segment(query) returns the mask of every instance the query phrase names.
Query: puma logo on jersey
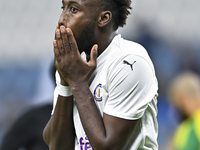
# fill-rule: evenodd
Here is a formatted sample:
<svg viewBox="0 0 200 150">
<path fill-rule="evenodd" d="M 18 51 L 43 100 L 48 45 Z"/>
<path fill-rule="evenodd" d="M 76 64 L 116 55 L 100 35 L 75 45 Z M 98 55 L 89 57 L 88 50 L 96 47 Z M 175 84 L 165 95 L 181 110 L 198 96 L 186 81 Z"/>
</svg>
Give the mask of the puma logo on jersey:
<svg viewBox="0 0 200 150">
<path fill-rule="evenodd" d="M 130 66 L 132 71 L 133 71 L 133 65 L 136 61 L 135 60 L 132 64 L 125 60 L 124 59 L 123 63 L 129 65 Z"/>
</svg>

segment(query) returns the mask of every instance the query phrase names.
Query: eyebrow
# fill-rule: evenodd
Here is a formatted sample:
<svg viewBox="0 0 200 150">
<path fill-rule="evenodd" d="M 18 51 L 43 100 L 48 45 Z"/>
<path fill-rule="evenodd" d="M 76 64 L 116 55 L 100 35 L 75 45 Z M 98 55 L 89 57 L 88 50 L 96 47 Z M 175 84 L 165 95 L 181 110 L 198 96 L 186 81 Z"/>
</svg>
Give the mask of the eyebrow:
<svg viewBox="0 0 200 150">
<path fill-rule="evenodd" d="M 80 3 L 76 1 L 71 0 L 67 3 L 70 5 L 71 4 L 80 4 Z M 66 3 L 64 1 L 64 0 L 62 0 L 62 4 Z"/>
</svg>

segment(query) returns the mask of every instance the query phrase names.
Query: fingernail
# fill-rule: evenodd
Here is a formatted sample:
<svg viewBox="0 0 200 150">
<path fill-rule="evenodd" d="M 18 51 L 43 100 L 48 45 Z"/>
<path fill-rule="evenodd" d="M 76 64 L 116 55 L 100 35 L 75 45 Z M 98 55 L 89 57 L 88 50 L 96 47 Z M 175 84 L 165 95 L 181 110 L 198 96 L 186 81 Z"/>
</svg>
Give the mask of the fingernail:
<svg viewBox="0 0 200 150">
<path fill-rule="evenodd" d="M 94 49 L 97 51 L 98 48 L 98 44 L 97 46 L 96 44 Z"/>
<path fill-rule="evenodd" d="M 69 35 L 70 33 L 70 29 L 68 27 L 66 30 Z"/>
<path fill-rule="evenodd" d="M 65 32 L 65 27 L 63 26 L 60 27 L 61 32 Z"/>
<path fill-rule="evenodd" d="M 56 40 L 54 40 L 53 43 L 54 46 L 57 46 Z"/>
<path fill-rule="evenodd" d="M 56 34 L 59 39 L 60 37 L 60 31 L 57 31 Z"/>
</svg>

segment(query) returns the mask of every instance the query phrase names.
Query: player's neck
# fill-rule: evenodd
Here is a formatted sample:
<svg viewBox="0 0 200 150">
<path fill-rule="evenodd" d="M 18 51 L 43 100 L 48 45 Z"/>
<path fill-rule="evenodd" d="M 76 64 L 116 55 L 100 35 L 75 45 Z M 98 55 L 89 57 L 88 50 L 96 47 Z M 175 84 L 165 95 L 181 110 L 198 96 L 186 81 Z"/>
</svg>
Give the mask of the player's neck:
<svg viewBox="0 0 200 150">
<path fill-rule="evenodd" d="M 98 57 L 105 49 L 106 51 L 106 49 L 112 41 L 113 39 L 117 34 L 116 32 L 111 32 L 113 33 L 109 34 L 109 37 L 107 34 L 103 34 L 99 39 L 98 48 Z"/>
</svg>

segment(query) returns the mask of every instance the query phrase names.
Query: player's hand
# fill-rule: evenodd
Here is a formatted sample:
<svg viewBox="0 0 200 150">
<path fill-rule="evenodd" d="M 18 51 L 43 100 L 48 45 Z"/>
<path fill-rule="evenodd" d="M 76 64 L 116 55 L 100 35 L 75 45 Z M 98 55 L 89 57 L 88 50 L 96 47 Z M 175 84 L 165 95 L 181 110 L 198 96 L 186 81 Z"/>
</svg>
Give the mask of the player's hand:
<svg viewBox="0 0 200 150">
<path fill-rule="evenodd" d="M 97 50 L 98 46 L 94 45 L 91 50 L 90 58 L 91 58 L 89 62 L 85 62 L 81 56 L 79 52 L 78 47 L 73 34 L 70 28 L 66 28 L 62 26 L 56 30 L 55 39 L 53 43 L 54 44 L 55 64 L 61 76 L 70 86 L 71 87 L 80 85 L 83 83 L 88 83 L 88 80 L 91 75 L 95 69 L 96 67 Z"/>
</svg>

